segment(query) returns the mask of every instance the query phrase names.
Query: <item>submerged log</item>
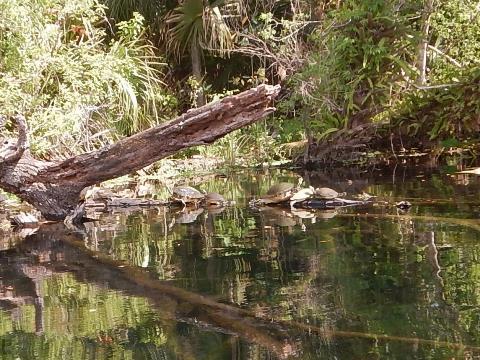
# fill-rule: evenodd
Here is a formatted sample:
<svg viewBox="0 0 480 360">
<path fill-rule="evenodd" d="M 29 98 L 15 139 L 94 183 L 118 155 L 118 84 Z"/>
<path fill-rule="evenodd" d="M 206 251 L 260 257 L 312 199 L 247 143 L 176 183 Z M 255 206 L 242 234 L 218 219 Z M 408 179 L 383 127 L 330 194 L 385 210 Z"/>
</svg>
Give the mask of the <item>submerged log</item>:
<svg viewBox="0 0 480 360">
<path fill-rule="evenodd" d="M 271 106 L 272 99 L 280 92 L 279 86 L 261 85 L 253 89 L 189 111 L 174 120 L 121 140 L 114 144 L 95 151 L 76 156 L 57 162 L 42 161 L 34 158 L 29 151 L 27 122 L 24 117 L 19 115 L 12 117 L 12 121 L 17 125 L 19 134 L 16 144 L 6 140 L 0 150 L 0 187 L 7 191 L 15 194 L 38 209 L 47 220 L 63 220 L 74 212 L 78 204 L 81 191 L 86 187 L 133 172 L 182 149 L 198 145 L 210 144 L 228 133 L 257 121 L 276 110 Z M 5 123 L 6 117 L 0 117 L 0 127 Z"/>
</svg>

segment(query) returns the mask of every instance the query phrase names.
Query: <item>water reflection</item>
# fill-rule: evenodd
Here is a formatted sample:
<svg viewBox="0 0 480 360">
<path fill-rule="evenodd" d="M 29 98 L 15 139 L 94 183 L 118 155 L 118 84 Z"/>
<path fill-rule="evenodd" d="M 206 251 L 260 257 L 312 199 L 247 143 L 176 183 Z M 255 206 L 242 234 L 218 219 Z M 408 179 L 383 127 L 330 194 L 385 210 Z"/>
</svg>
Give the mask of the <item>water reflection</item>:
<svg viewBox="0 0 480 360">
<path fill-rule="evenodd" d="M 327 358 L 431 358 L 446 359 L 479 356 L 480 336 L 478 241 L 480 237 L 479 200 L 480 180 L 470 175 L 449 176 L 439 173 L 403 174 L 400 178 L 382 173 L 348 174 L 334 181 L 331 174 L 311 174 L 307 179 L 313 186 L 329 186 L 352 195 L 364 191 L 377 196 L 378 201 L 370 206 L 319 211 L 285 209 L 280 207 L 248 208 L 248 201 L 265 193 L 272 184 L 282 181 L 295 181 L 297 176 L 285 171 L 242 174 L 213 179 L 200 187 L 204 190 L 217 192 L 238 203 L 233 207 L 188 209 L 184 212 L 162 207 L 131 212 L 121 209 L 109 214 L 98 214 L 100 221 L 88 224 L 81 234 L 62 228 L 42 228 L 33 235 L 9 235 L 0 255 L 0 353 L 2 358 L 68 359 L 157 358 L 252 359 L 295 357 L 316 359 Z M 406 198 L 414 205 L 407 213 L 400 213 L 392 204 Z"/>
</svg>

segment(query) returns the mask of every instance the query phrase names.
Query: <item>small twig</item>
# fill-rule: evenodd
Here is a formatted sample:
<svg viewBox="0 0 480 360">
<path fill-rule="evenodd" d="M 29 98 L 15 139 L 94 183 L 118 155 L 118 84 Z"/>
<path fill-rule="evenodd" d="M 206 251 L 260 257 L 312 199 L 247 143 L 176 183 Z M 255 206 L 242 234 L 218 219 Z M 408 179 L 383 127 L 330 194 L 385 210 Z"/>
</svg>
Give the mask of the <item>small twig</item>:
<svg viewBox="0 0 480 360">
<path fill-rule="evenodd" d="M 390 136 L 390 143 L 392 152 L 395 158 L 396 160 L 397 158 L 397 156 L 394 149 L 393 140 L 393 133 L 391 133 Z"/>
<path fill-rule="evenodd" d="M 411 85 L 415 87 L 416 89 L 423 90 L 438 89 L 451 87 L 458 86 L 463 85 L 459 83 L 443 84 L 427 86 L 419 86 L 415 84 L 412 83 Z"/>
<path fill-rule="evenodd" d="M 443 56 L 454 65 L 460 68 L 464 67 L 456 60 L 450 56 L 443 52 L 437 48 L 429 44 L 428 47 L 429 49 L 434 51 L 436 53 Z"/>
</svg>

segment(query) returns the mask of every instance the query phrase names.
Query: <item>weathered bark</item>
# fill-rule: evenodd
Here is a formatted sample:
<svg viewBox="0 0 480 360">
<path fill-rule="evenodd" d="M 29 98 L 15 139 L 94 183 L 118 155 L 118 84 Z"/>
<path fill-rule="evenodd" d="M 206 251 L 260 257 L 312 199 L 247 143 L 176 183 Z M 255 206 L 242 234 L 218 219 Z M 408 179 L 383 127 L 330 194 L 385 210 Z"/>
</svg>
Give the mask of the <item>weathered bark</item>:
<svg viewBox="0 0 480 360">
<path fill-rule="evenodd" d="M 274 111 L 270 104 L 281 88 L 277 86 L 262 85 L 237 95 L 227 97 L 218 102 L 208 104 L 200 108 L 193 109 L 171 121 L 122 140 L 112 145 L 59 162 L 40 161 L 32 157 L 28 149 L 27 129 L 25 119 L 20 116 L 12 118 L 19 128 L 19 136 L 16 145 L 6 144 L 0 152 L 0 187 L 7 191 L 15 194 L 37 208 L 47 220 L 61 220 L 71 214 L 78 204 L 80 192 L 86 187 L 107 180 L 131 173 L 180 150 L 192 146 L 208 144 L 230 132 L 252 123 Z"/>
</svg>

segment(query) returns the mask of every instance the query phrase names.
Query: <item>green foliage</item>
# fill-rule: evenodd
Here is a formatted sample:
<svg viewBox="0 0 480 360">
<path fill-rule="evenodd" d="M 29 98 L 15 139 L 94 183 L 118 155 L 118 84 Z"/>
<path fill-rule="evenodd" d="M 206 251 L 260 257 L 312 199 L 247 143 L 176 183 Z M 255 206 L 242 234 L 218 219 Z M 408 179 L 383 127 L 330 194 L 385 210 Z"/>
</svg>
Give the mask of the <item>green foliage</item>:
<svg viewBox="0 0 480 360">
<path fill-rule="evenodd" d="M 18 112 L 26 113 L 33 136 L 33 148 L 38 153 L 63 156 L 94 149 L 173 117 L 178 109 L 187 109 L 204 97 L 213 100 L 258 84 L 280 82 L 291 91 L 276 104 L 278 111 L 275 121 L 238 131 L 203 152 L 226 157 L 228 163 L 267 161 L 282 158 L 281 145 L 288 142 L 304 142 L 307 137 L 321 142 L 336 131 L 371 122 L 391 122 L 390 126 L 405 126 L 409 133 L 428 138 L 456 139 L 476 131 L 475 119 L 478 109 L 474 69 L 478 67 L 480 55 L 480 19 L 477 0 L 435 1 L 429 24 L 427 62 L 427 87 L 420 91 L 415 86 L 425 2 L 388 0 L 300 1 L 293 6 L 290 1 L 263 1 L 259 2 L 215 0 L 157 1 L 133 0 L 46 0 L 40 1 L 0 0 L 0 109 L 8 115 Z M 184 58 L 190 55 L 188 68 Z M 161 47 L 155 49 L 150 40 Z M 162 74 L 168 68 L 168 78 Z"/>
<path fill-rule="evenodd" d="M 228 134 L 220 139 L 212 145 L 200 148 L 200 152 L 204 155 L 222 158 L 228 166 L 256 166 L 266 162 L 271 162 L 275 160 L 283 159 L 283 154 L 279 151 L 280 147 L 280 143 L 275 140 L 270 134 L 266 122 L 258 122 L 247 127 Z"/>
<path fill-rule="evenodd" d="M 153 47 L 144 38 L 142 17 L 137 14 L 132 20 L 119 24 L 119 35 L 107 45 L 105 33 L 105 8 L 93 0 L 78 1 L 66 0 L 30 1 L 0 0 L 0 10 L 2 17 L 0 21 L 0 107 L 5 114 L 26 113 L 33 136 L 33 147 L 37 152 L 55 154 L 88 150 L 108 143 L 120 135 L 127 135 L 159 121 L 166 115 L 170 114 L 175 104 L 175 98 L 167 92 L 159 79 L 161 75 L 159 59 L 155 56 Z M 118 128 L 118 132 L 110 130 L 113 124 Z M 160 116 L 161 110 L 166 112 Z"/>
<path fill-rule="evenodd" d="M 393 126 L 406 129 L 409 135 L 414 136 L 426 137 L 430 139 L 459 139 L 467 137 L 479 131 L 480 100 L 480 69 L 473 68 L 459 79 L 457 84 L 451 86 L 431 89 L 427 92 L 421 90 L 409 95 L 393 115 L 392 122 Z"/>
<path fill-rule="evenodd" d="M 478 9 L 478 2 L 467 0 L 446 1 L 438 2 L 432 17 L 431 42 L 438 51 L 429 52 L 430 61 L 429 72 L 429 79 L 432 86 L 426 89 L 415 91 L 405 94 L 398 109 L 392 113 L 392 126 L 397 127 L 402 127 L 409 135 L 432 140 L 440 138 L 440 145 L 445 146 L 459 144 L 458 140 L 463 139 L 478 133 L 479 127 L 478 119 L 480 115 L 480 73 L 478 69 L 480 54 L 480 17 Z"/>
<path fill-rule="evenodd" d="M 330 12 L 325 25 L 311 35 L 310 40 L 315 47 L 311 52 L 307 64 L 298 75 L 293 77 L 291 83 L 295 90 L 295 106 L 304 104 L 310 109 L 311 127 L 317 137 L 321 137 L 333 131 L 363 123 L 383 110 L 393 102 L 405 85 L 405 76 L 415 76 L 415 71 L 411 65 L 415 45 L 411 40 L 415 34 L 408 18 L 413 10 L 408 7 L 398 9 L 393 1 L 370 0 L 366 2 L 344 1 L 339 9 Z"/>
<path fill-rule="evenodd" d="M 166 14 L 164 21 L 166 26 L 165 33 L 166 46 L 173 54 L 179 57 L 184 53 L 189 52 L 192 47 L 214 50 L 222 52 L 232 46 L 232 39 L 230 31 L 223 18 L 218 7 L 225 1 L 220 0 L 205 4 L 205 2 L 200 0 L 187 0 L 180 3 L 180 5 L 172 11 Z"/>
<path fill-rule="evenodd" d="M 470 0 L 453 0 L 451 1 L 439 1 L 432 17 L 432 38 L 430 42 L 443 53 L 457 62 L 457 64 L 453 63 L 451 59 L 434 52 L 431 53 L 432 60 L 430 66 L 430 82 L 443 83 L 455 82 L 465 71 L 480 64 L 480 15 L 478 5 L 478 1 Z"/>
</svg>

